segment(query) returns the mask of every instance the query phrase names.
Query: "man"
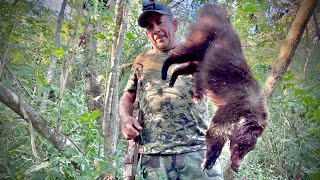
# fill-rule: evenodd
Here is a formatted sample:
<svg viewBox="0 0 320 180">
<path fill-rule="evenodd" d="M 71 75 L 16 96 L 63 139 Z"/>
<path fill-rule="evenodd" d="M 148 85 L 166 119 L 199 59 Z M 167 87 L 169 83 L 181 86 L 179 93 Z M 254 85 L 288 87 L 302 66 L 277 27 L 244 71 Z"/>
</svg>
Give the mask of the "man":
<svg viewBox="0 0 320 180">
<path fill-rule="evenodd" d="M 208 115 L 206 98 L 199 102 L 194 102 L 192 98 L 193 94 L 192 85 L 192 77 L 182 76 L 177 79 L 174 87 L 170 88 L 167 81 L 161 80 L 161 67 L 169 52 L 177 46 L 178 42 L 176 38 L 176 33 L 178 25 L 176 20 L 174 20 L 171 10 L 159 3 L 155 3 L 145 7 L 143 12 L 139 17 L 138 22 L 139 26 L 146 29 L 146 34 L 153 47 L 153 49 L 138 56 L 134 64 L 133 70 L 124 93 L 120 101 L 121 130 L 124 138 L 128 140 L 140 135 L 142 139 L 139 151 L 141 154 L 141 168 L 142 174 L 145 179 L 216 179 L 222 179 L 221 168 L 218 162 L 210 171 L 202 171 L 201 165 L 205 152 L 204 137 L 208 124 Z M 141 124 L 132 116 L 133 104 L 136 96 L 139 96 L 140 102 L 140 106 L 143 112 L 143 116 Z M 138 64 L 142 64 L 141 90 L 139 94 L 136 94 L 137 86 L 137 78 Z M 169 69 L 168 74 L 172 73 L 172 69 Z"/>
</svg>

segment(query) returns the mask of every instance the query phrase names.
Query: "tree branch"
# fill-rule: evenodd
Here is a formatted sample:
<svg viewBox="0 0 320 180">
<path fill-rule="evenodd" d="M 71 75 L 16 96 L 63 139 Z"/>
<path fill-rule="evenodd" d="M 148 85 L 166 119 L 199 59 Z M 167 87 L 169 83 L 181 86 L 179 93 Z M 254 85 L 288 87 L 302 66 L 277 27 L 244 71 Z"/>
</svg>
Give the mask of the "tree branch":
<svg viewBox="0 0 320 180">
<path fill-rule="evenodd" d="M 85 157 L 81 150 L 66 136 L 64 134 L 60 133 L 50 124 L 42 118 L 38 112 L 37 112 L 21 98 L 0 82 L 0 101 L 15 112 L 22 118 L 28 122 L 29 121 L 25 118 L 24 113 L 21 109 L 24 109 L 25 113 L 26 113 L 28 118 L 32 124 L 33 128 L 53 145 L 59 152 L 68 156 L 73 155 L 69 150 L 68 152 L 68 148 L 74 148 L 77 152 L 77 154 L 81 154 L 84 158 Z M 92 166 L 94 165 L 89 164 Z"/>
<path fill-rule="evenodd" d="M 275 90 L 286 71 L 293 57 L 307 24 L 319 0 L 305 0 L 300 7 L 298 11 L 291 27 L 285 40 L 284 41 L 275 63 L 272 68 L 271 74 L 270 74 L 265 83 L 263 93 L 268 99 L 270 99 L 274 90 Z"/>
</svg>

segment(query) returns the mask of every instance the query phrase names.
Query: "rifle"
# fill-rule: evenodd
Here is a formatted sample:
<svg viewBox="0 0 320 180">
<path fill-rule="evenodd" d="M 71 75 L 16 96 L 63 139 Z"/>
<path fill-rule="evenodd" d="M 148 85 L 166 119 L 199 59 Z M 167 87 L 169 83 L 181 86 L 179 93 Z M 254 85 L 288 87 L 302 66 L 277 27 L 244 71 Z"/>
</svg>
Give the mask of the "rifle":
<svg viewBox="0 0 320 180">
<path fill-rule="evenodd" d="M 141 138 L 142 137 L 138 136 L 133 139 L 127 141 L 127 145 L 125 157 L 124 162 L 124 170 L 123 174 L 125 180 L 134 180 L 135 178 L 136 169 L 139 157 L 139 152 L 138 152 L 141 139 Z M 133 112 L 132 117 L 136 118 L 137 119 L 139 123 L 141 123 L 142 113 L 140 109 L 139 97 L 141 81 L 140 80 L 143 65 L 139 63 L 136 63 L 140 66 L 136 68 L 137 80 L 137 85 L 136 96 L 135 101 L 133 105 Z M 141 70 L 138 69 L 141 67 Z"/>
</svg>

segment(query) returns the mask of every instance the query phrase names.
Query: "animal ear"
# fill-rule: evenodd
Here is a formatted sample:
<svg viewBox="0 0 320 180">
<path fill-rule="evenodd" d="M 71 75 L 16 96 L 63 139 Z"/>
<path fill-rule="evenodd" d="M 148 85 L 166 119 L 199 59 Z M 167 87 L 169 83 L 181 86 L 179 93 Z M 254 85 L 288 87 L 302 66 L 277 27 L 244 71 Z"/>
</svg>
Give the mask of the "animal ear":
<svg viewBox="0 0 320 180">
<path fill-rule="evenodd" d="M 256 136 L 257 137 L 258 137 L 262 134 L 263 130 L 264 129 L 260 126 L 254 126 L 256 127 L 252 127 L 251 130 L 252 135 Z"/>
</svg>

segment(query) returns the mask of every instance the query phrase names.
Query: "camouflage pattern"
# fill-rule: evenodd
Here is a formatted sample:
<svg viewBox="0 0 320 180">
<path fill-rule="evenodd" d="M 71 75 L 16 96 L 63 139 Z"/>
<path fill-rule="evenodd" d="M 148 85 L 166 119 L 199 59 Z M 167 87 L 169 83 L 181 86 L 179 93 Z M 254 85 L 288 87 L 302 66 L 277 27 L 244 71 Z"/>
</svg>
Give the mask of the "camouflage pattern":
<svg viewBox="0 0 320 180">
<path fill-rule="evenodd" d="M 143 66 L 143 70 L 141 78 L 140 103 L 143 114 L 141 125 L 143 129 L 141 133 L 142 139 L 139 152 L 143 154 L 177 154 L 202 150 L 205 147 L 204 142 L 204 135 L 209 123 L 208 120 L 208 112 L 207 101 L 205 97 L 201 102 L 194 102 L 192 98 L 193 93 L 191 76 L 179 76 L 173 88 L 168 86 L 169 82 L 170 76 L 174 67 L 171 67 L 168 72 L 168 79 L 165 81 L 161 79 L 161 73 L 162 65 L 168 54 L 169 53 L 158 52 L 155 50 L 150 50 L 149 52 L 139 55 L 136 60 L 130 77 L 125 90 L 135 92 L 136 90 L 137 77 L 136 75 L 137 63 L 141 63 Z"/>
<path fill-rule="evenodd" d="M 184 180 L 198 180 L 196 179 L 203 180 L 222 180 L 222 174 L 221 167 L 218 161 L 216 163 L 213 168 L 208 171 L 202 171 L 201 167 L 201 163 L 204 157 L 205 151 L 201 149 L 201 151 L 179 154 L 175 155 L 160 155 L 162 156 L 154 155 L 142 155 L 141 160 L 141 168 L 142 178 L 137 178 L 139 179 L 156 180 L 160 179 L 167 180 L 172 179 L 177 180 L 175 179 Z"/>
</svg>

